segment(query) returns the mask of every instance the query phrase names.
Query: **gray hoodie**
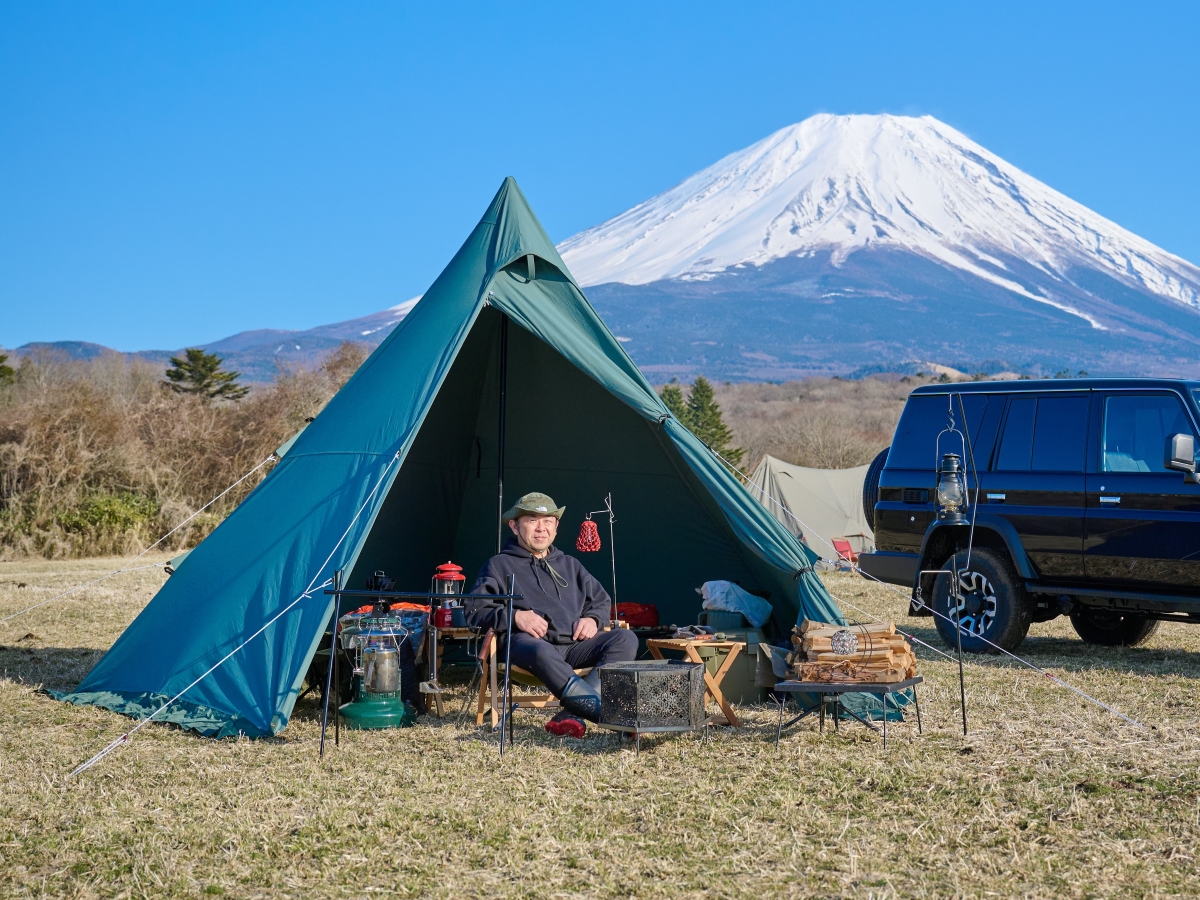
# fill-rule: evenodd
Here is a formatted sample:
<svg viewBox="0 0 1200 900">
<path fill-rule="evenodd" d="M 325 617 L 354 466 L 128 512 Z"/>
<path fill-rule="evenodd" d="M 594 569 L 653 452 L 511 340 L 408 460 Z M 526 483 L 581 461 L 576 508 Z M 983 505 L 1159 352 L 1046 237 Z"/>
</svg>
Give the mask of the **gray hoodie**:
<svg viewBox="0 0 1200 900">
<path fill-rule="evenodd" d="M 586 617 L 593 618 L 599 625 L 608 622 L 611 615 L 611 599 L 597 580 L 589 574 L 580 562 L 552 546 L 546 558 L 538 559 L 513 539 L 483 566 L 472 589 L 471 594 L 505 594 L 507 575 L 514 574 L 516 584 L 515 593 L 523 596 L 514 602 L 514 609 L 534 611 L 547 620 L 549 627 L 544 639 L 553 644 L 570 644 L 577 620 Z M 468 623 L 482 629 L 505 630 L 504 614 L 505 602 L 481 598 L 467 598 L 465 603 Z"/>
</svg>

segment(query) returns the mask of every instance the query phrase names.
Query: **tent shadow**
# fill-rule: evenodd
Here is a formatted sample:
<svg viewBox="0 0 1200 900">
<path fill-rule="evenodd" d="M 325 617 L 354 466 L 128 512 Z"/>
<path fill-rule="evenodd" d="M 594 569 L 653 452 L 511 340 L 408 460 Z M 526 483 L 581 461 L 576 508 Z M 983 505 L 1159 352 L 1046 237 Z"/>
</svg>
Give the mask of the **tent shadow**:
<svg viewBox="0 0 1200 900">
<path fill-rule="evenodd" d="M 22 684 L 53 690 L 70 690 L 78 685 L 104 654 L 104 650 L 80 647 L 70 648 L 43 646 L 34 639 L 26 643 L 22 641 L 14 645 L 0 645 L 0 672 L 5 679 Z"/>
<path fill-rule="evenodd" d="M 1200 678 L 1200 652 L 1177 648 L 1148 646 L 1130 647 L 1105 647 L 1088 644 L 1078 639 L 1047 636 L 1029 636 L 1015 651 L 1016 655 L 1034 664 L 1055 672 L 1078 672 L 1101 670 L 1151 676 L 1173 676 L 1193 679 Z M 906 623 L 902 627 L 904 631 L 954 657 L 955 650 L 946 646 L 934 626 L 914 627 Z M 964 654 L 964 659 L 971 664 L 999 667 L 1022 667 L 1017 661 L 1003 654 Z M 928 649 L 918 645 L 914 647 L 919 660 L 923 655 L 927 659 L 933 655 Z"/>
</svg>

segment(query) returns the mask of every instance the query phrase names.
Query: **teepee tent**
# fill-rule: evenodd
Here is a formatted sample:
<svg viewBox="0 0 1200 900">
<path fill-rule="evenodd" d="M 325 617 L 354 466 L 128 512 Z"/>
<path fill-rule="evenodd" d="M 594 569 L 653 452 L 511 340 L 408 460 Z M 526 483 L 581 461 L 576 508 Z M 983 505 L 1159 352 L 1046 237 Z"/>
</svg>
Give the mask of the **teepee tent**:
<svg viewBox="0 0 1200 900">
<path fill-rule="evenodd" d="M 434 566 L 451 558 L 473 572 L 498 548 L 498 506 L 532 490 L 545 491 L 566 507 L 559 541 L 567 550 L 585 512 L 599 508 L 610 491 L 617 516 L 615 543 L 619 598 L 657 604 L 665 621 L 693 622 L 699 602 L 694 589 L 707 579 L 728 579 L 769 594 L 775 629 L 784 634 L 799 615 L 833 621 L 837 610 L 811 567 L 816 558 L 758 504 L 711 452 L 675 420 L 585 299 L 512 178 L 506 179 L 480 223 L 422 299 L 297 439 L 271 473 L 221 525 L 183 560 L 171 578 L 68 699 L 140 717 L 187 689 L 159 718 L 211 735 L 266 735 L 284 729 L 334 605 L 322 589 L 338 568 L 355 589 L 376 569 L 395 577 L 399 589 L 424 590 Z M 611 589 L 608 566 L 583 557 L 595 575 Z"/>
<path fill-rule="evenodd" d="M 845 536 L 856 553 L 873 548 L 873 530 L 864 513 L 862 498 L 864 480 L 869 466 L 832 470 L 795 466 L 766 454 L 750 475 L 750 491 L 785 528 L 823 556 L 833 555 L 824 542 Z M 814 533 L 805 535 L 801 521 Z"/>
</svg>

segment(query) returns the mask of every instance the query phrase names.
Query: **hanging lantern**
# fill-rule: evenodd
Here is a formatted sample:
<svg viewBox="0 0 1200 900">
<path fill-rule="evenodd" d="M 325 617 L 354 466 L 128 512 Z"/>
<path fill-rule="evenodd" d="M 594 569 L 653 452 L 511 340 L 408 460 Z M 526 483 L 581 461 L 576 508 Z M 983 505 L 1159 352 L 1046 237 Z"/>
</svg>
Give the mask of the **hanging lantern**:
<svg viewBox="0 0 1200 900">
<path fill-rule="evenodd" d="M 589 516 L 582 522 L 580 531 L 575 545 L 577 550 L 584 552 L 598 552 L 601 548 L 601 542 L 597 525 Z"/>
<path fill-rule="evenodd" d="M 947 453 L 942 456 L 938 472 L 939 478 L 936 493 L 936 502 L 938 519 L 948 524 L 966 525 L 967 493 L 961 459 L 957 454 Z"/>
</svg>

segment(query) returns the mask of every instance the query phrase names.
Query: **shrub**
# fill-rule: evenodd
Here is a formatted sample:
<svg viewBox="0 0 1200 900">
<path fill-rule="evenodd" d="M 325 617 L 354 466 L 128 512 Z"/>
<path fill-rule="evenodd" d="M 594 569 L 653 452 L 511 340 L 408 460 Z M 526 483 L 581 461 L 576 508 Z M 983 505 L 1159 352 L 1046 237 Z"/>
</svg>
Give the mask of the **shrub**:
<svg viewBox="0 0 1200 900">
<path fill-rule="evenodd" d="M 273 383 L 256 388 L 238 403 L 167 391 L 161 389 L 161 369 L 116 355 L 83 362 L 27 357 L 16 370 L 15 383 L 0 393 L 0 556 L 36 554 L 51 557 L 136 552 L 161 537 L 264 459 L 322 408 L 366 357 L 361 345 L 345 344 L 314 368 L 281 370 Z M 270 470 L 267 465 L 174 535 L 166 546 L 169 550 L 192 546 L 213 529 Z"/>
</svg>

